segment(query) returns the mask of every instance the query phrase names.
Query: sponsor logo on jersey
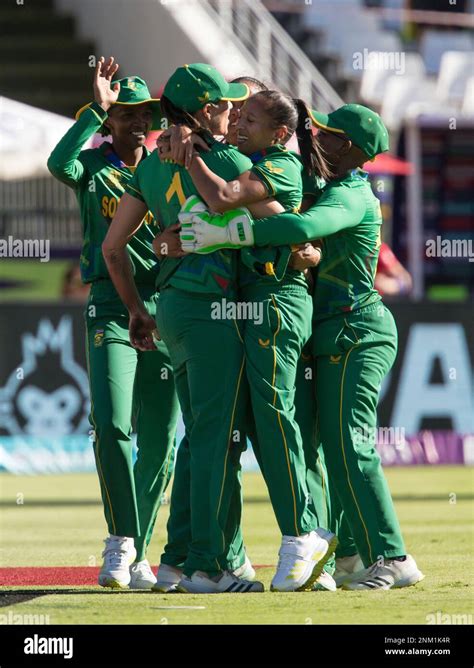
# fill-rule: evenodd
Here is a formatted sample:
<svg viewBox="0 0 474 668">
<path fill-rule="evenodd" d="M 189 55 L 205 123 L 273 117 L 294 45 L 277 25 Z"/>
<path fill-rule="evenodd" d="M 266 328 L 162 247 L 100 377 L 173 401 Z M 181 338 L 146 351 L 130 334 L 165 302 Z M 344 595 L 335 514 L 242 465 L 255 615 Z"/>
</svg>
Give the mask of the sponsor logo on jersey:
<svg viewBox="0 0 474 668">
<path fill-rule="evenodd" d="M 265 161 L 264 166 L 272 173 L 276 174 L 280 174 L 284 172 L 283 168 L 274 167 L 272 162 L 270 161 Z"/>
<path fill-rule="evenodd" d="M 104 330 L 102 329 L 97 329 L 94 335 L 94 347 L 98 347 L 102 346 L 104 337 Z"/>
<path fill-rule="evenodd" d="M 330 358 L 330 363 L 333 364 L 339 364 L 340 361 L 342 357 L 342 355 L 331 355 Z"/>
<path fill-rule="evenodd" d="M 258 340 L 260 346 L 265 348 L 269 348 L 268 347 L 270 343 L 270 339 L 262 340 L 260 337 Z"/>
<path fill-rule="evenodd" d="M 104 175 L 104 180 L 107 181 L 122 191 L 124 191 L 124 187 L 122 184 L 123 174 L 119 171 L 115 170 L 111 170 L 108 174 Z"/>
</svg>

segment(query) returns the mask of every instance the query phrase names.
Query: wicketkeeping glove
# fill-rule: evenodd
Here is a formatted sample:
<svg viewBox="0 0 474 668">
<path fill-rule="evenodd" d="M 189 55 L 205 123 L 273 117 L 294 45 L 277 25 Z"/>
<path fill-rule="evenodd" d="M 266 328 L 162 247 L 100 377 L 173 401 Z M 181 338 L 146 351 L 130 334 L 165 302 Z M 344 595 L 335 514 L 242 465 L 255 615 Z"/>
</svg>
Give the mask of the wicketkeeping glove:
<svg viewBox="0 0 474 668">
<path fill-rule="evenodd" d="M 195 214 L 199 212 L 204 212 L 208 210 L 204 202 L 197 195 L 193 195 L 188 197 L 182 206 L 179 214 L 178 215 L 178 219 L 181 224 L 180 237 L 182 248 L 182 250 L 189 253 L 194 251 L 194 236 L 189 231 L 191 228 L 192 219 Z"/>
<path fill-rule="evenodd" d="M 190 221 L 188 213 L 179 217 L 181 224 L 180 236 L 183 250 L 202 254 L 207 254 L 223 249 L 238 249 L 244 246 L 250 246 L 254 245 L 253 220 L 248 210 L 244 208 L 240 208 L 221 214 L 214 214 L 208 211 L 193 213 Z"/>
</svg>

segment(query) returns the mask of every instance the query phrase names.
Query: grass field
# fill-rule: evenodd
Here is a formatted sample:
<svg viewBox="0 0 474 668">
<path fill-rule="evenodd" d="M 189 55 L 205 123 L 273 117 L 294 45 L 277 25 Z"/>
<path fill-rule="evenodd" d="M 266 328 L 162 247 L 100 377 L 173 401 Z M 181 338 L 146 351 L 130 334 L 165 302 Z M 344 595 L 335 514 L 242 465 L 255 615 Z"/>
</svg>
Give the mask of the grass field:
<svg viewBox="0 0 474 668">
<path fill-rule="evenodd" d="M 74 623 L 231 624 L 353 624 L 426 624 L 428 614 L 468 615 L 473 613 L 473 498 L 472 469 L 465 467 L 387 469 L 408 549 L 414 555 L 427 578 L 415 587 L 402 590 L 371 592 L 319 592 L 280 594 L 268 592 L 258 595 L 163 595 L 144 592 L 108 592 L 94 586 L 68 587 L 47 587 L 19 587 L 25 596 L 12 599 L 22 601 L 8 606 L 14 587 L 0 586 L 0 613 L 48 615 L 50 624 Z M 101 542 L 105 535 L 97 481 L 94 474 L 24 477 L 2 474 L 0 478 L 0 567 L 76 566 L 89 567 L 101 564 Z M 267 566 L 258 569 L 257 576 L 269 588 L 279 545 L 279 534 L 260 474 L 244 475 L 244 531 L 248 552 L 254 564 Z M 164 506 L 160 512 L 149 556 L 151 563 L 157 564 L 164 541 L 168 507 Z M 47 593 L 26 601 L 27 594 Z"/>
<path fill-rule="evenodd" d="M 8 260 L 2 259 L 0 270 L 0 282 L 13 283 L 16 287 L 4 287 L 1 291 L 1 302 L 28 301 L 55 301 L 60 299 L 62 284 L 65 273 L 72 261 L 67 260 L 55 260 L 45 263 L 35 260 Z"/>
</svg>

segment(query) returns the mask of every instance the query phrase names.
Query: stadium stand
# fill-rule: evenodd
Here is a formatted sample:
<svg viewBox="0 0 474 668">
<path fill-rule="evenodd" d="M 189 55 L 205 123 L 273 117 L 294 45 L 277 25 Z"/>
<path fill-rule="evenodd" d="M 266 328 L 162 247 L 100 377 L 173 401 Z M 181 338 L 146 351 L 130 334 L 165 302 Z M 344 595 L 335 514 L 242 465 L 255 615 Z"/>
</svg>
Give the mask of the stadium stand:
<svg viewBox="0 0 474 668">
<path fill-rule="evenodd" d="M 384 51 L 374 53 L 376 53 L 368 67 L 364 69 L 360 86 L 360 98 L 369 105 L 381 106 L 388 81 L 393 74 L 385 65 Z M 425 68 L 423 60 L 419 53 L 406 53 L 404 59 L 404 74 L 410 77 L 421 79 L 425 77 Z"/>
<path fill-rule="evenodd" d="M 0 59 L 3 66 L 0 75 L 0 95 L 70 117 L 90 94 L 90 83 L 84 75 L 84 64 L 94 51 L 94 44 L 90 39 L 83 40 L 78 37 L 75 18 L 71 15 L 60 13 L 53 0 L 35 0 L 34 4 L 27 2 L 22 5 L 11 3 L 2 3 L 0 9 Z"/>
<path fill-rule="evenodd" d="M 445 51 L 442 56 L 437 81 L 436 96 L 439 101 L 448 103 L 452 102 L 460 104 L 463 100 L 468 80 L 472 75 L 474 71 L 474 57 L 472 52 L 450 51 Z"/>
<path fill-rule="evenodd" d="M 423 35 L 421 39 L 420 49 L 428 74 L 436 74 L 439 72 L 441 60 L 444 53 L 448 51 L 468 52 L 472 52 L 474 45 L 472 34 L 466 32 L 450 31 L 428 30 Z"/>
<path fill-rule="evenodd" d="M 468 80 L 466 84 L 463 103 L 462 106 L 462 113 L 467 116 L 474 116 L 474 78 L 472 75 Z"/>
</svg>

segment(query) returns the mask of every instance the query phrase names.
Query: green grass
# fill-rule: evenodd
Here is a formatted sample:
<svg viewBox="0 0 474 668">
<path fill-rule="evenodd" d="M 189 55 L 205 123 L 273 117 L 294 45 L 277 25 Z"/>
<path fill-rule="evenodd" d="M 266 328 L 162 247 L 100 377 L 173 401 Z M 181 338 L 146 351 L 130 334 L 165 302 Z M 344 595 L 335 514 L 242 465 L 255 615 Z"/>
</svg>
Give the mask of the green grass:
<svg viewBox="0 0 474 668">
<path fill-rule="evenodd" d="M 60 299 L 64 274 L 71 263 L 69 260 L 54 260 L 44 263 L 39 260 L 25 260 L 21 259 L 13 260 L 2 259 L 0 266 L 0 281 L 5 280 L 22 282 L 20 286 L 11 288 L 5 288 L 0 291 L 0 302 L 21 301 L 54 301 Z"/>
<path fill-rule="evenodd" d="M 433 285 L 428 288 L 427 293 L 427 298 L 432 301 L 446 302 L 465 301 L 469 299 L 469 288 L 465 285 Z"/>
<path fill-rule="evenodd" d="M 400 590 L 372 592 L 320 592 L 281 594 L 268 592 L 258 595 L 163 595 L 147 593 L 115 593 L 84 587 L 70 593 L 46 595 L 27 602 L 1 608 L 1 613 L 41 614 L 49 615 L 51 623 L 94 623 L 213 624 L 227 623 L 286 624 L 340 624 L 365 623 L 424 624 L 429 613 L 472 614 L 473 590 L 472 554 L 473 540 L 472 469 L 465 467 L 413 468 L 386 470 L 408 548 L 427 577 L 416 587 Z M 94 475 L 73 475 L 33 477 L 0 475 L 0 498 L 3 505 L 0 509 L 0 566 L 83 566 L 100 564 L 104 524 L 100 505 L 72 505 L 34 506 L 34 500 L 83 500 L 91 502 L 99 499 L 98 484 Z M 279 534 L 260 474 L 245 474 L 244 531 L 248 552 L 255 564 L 276 564 Z M 165 505 L 160 512 L 149 556 L 151 563 L 158 563 L 164 540 L 168 509 Z M 273 567 L 258 569 L 258 576 L 268 589 L 273 572 Z"/>
</svg>

